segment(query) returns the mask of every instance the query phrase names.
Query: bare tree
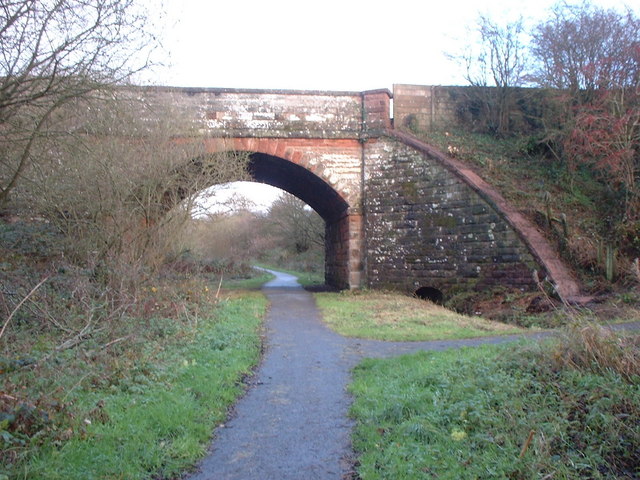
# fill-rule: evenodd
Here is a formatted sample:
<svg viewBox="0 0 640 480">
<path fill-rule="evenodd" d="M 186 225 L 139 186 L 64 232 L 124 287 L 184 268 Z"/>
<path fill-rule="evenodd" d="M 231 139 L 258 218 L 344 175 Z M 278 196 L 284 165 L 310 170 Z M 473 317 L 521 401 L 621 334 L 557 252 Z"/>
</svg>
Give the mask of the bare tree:
<svg viewBox="0 0 640 480">
<path fill-rule="evenodd" d="M 286 247 L 296 253 L 301 253 L 306 251 L 315 246 L 324 246 L 324 222 L 321 217 L 301 200 L 294 196 L 284 192 L 272 205 L 268 213 L 269 220 L 273 222 L 277 230 L 276 233 Z"/>
<path fill-rule="evenodd" d="M 549 102 L 555 112 L 563 112 L 544 118 L 545 141 L 558 147 L 558 157 L 565 161 L 570 175 L 579 167 L 586 167 L 595 172 L 610 195 L 618 200 L 607 206 L 610 210 L 601 212 L 608 227 L 601 233 L 610 242 L 640 252 L 640 144 L 640 21 L 629 8 L 624 12 L 594 6 L 587 2 L 578 5 L 558 4 L 554 7 L 548 20 L 540 24 L 533 33 L 533 53 L 537 62 L 533 78 L 539 86 L 550 88 Z"/>
<path fill-rule="evenodd" d="M 554 6 L 550 18 L 537 26 L 533 33 L 532 46 L 532 53 L 536 63 L 532 78 L 538 86 L 569 90 L 573 104 L 588 102 L 596 89 L 614 89 L 626 86 L 636 86 L 639 80 L 636 61 L 630 51 L 640 46 L 640 22 L 630 9 L 623 13 L 594 6 L 587 2 L 577 5 L 559 3 Z"/>
<path fill-rule="evenodd" d="M 173 105 L 143 102 L 134 89 L 112 90 L 112 98 L 68 103 L 51 117 L 57 127 L 71 134 L 49 139 L 46 150 L 33 166 L 29 180 L 14 193 L 19 201 L 23 196 L 33 209 L 43 214 L 59 227 L 68 240 L 69 252 L 79 264 L 100 265 L 113 278 L 135 277 L 136 271 L 152 271 L 182 247 L 184 223 L 191 218 L 193 205 L 198 193 L 213 185 L 246 178 L 247 155 L 243 152 L 207 153 L 204 143 L 194 135 L 192 142 L 174 142 L 174 132 L 188 132 L 193 124 L 183 118 Z M 118 269 L 126 270 L 127 274 L 121 274 Z"/>
<path fill-rule="evenodd" d="M 514 106 L 514 87 L 522 85 L 524 71 L 526 64 L 523 37 L 524 33 L 522 19 L 503 25 L 498 24 L 485 16 L 480 16 L 477 25 L 477 31 L 479 38 L 477 43 L 468 45 L 467 50 L 462 56 L 452 56 L 452 58 L 463 61 L 466 68 L 466 79 L 473 88 L 470 92 L 470 100 L 474 108 L 480 112 L 479 117 L 486 119 L 488 130 L 500 135 L 509 134 L 511 127 L 511 116 Z"/>
<path fill-rule="evenodd" d="M 37 159 L 37 150 L 47 150 L 43 145 L 53 137 L 67 133 L 54 128 L 51 121 L 53 114 L 68 103 L 97 92 L 106 85 L 124 82 L 133 73 L 146 66 L 148 58 L 140 53 L 153 46 L 153 38 L 145 29 L 146 16 L 134 0 L 0 0 L 0 172 L 0 206 L 4 204 L 20 179 Z"/>
<path fill-rule="evenodd" d="M 218 218 L 225 215 L 229 215 L 239 211 L 248 211 L 257 210 L 258 207 L 256 203 L 238 191 L 233 191 L 234 182 L 227 184 L 218 184 L 199 193 L 194 202 L 194 207 L 192 215 L 197 218 L 207 217 L 214 218 Z"/>
</svg>

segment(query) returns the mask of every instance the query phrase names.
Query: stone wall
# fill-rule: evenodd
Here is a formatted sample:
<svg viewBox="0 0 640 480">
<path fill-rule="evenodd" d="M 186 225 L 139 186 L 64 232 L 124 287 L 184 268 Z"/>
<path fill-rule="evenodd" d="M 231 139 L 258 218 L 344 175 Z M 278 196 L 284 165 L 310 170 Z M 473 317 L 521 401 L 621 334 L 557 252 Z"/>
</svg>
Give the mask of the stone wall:
<svg viewBox="0 0 640 480">
<path fill-rule="evenodd" d="M 394 85 L 393 100 L 394 125 L 397 129 L 413 132 L 440 131 L 453 128 L 461 128 L 467 131 L 488 131 L 491 121 L 486 102 L 495 101 L 496 87 L 444 86 Z M 511 105 L 509 109 L 509 127 L 511 131 L 529 134 L 543 127 L 538 119 L 542 118 L 549 109 L 553 108 L 547 91 L 543 89 L 512 87 L 511 92 Z"/>
<path fill-rule="evenodd" d="M 138 90 L 140 96 L 159 105 L 171 105 L 174 109 L 173 115 L 182 116 L 189 121 L 194 133 L 219 137 L 286 138 L 321 138 L 326 139 L 359 138 L 364 124 L 369 122 L 369 129 L 382 129 L 390 126 L 390 93 L 387 89 L 368 92 L 330 92 L 275 90 L 199 89 L 160 87 L 146 87 Z"/>
<path fill-rule="evenodd" d="M 535 288 L 534 270 L 544 274 L 526 246 L 504 218 L 483 198 L 467 184 L 433 158 L 390 137 L 382 137 L 368 142 L 365 148 L 365 182 L 366 274 L 369 286 L 376 288 L 390 288 L 413 292 L 420 287 L 433 287 L 443 292 L 446 297 L 458 291 L 490 288 L 500 285 L 525 289 Z"/>
<path fill-rule="evenodd" d="M 363 216 L 353 212 L 334 222 L 327 222 L 325 232 L 325 280 L 327 284 L 340 288 L 348 289 L 359 288 L 363 286 L 363 267 L 362 263 L 363 241 Z"/>
<path fill-rule="evenodd" d="M 459 119 L 459 99 L 463 97 L 468 87 L 442 86 L 400 85 L 394 85 L 393 94 L 393 112 L 394 124 L 396 128 L 413 131 L 429 131 L 443 129 L 457 124 Z"/>
</svg>

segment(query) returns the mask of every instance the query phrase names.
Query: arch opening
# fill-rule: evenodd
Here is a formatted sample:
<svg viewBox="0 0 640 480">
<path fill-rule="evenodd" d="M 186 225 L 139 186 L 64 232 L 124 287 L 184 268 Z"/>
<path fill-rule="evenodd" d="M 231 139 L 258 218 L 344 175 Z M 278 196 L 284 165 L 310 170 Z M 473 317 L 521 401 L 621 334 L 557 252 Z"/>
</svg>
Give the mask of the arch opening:
<svg viewBox="0 0 640 480">
<path fill-rule="evenodd" d="M 444 297 L 443 292 L 436 288 L 428 286 L 424 286 L 417 289 L 414 294 L 417 298 L 430 301 L 441 306 L 444 302 Z"/>
<path fill-rule="evenodd" d="M 336 190 L 319 176 L 307 169 L 290 161 L 271 155 L 257 152 L 251 154 L 249 165 L 249 172 L 254 180 L 280 188 L 300 199 L 316 211 L 325 222 L 325 284 L 340 288 L 351 288 L 360 283 L 360 279 L 354 276 L 353 256 L 349 231 L 352 229 L 348 213 L 349 205 Z"/>
<path fill-rule="evenodd" d="M 197 217 L 219 213 L 230 212 L 236 210 L 246 210 L 258 213 L 266 213 L 276 200 L 285 192 L 268 184 L 246 179 L 248 180 L 233 181 L 212 186 L 199 193 L 192 209 L 192 216 Z"/>
<path fill-rule="evenodd" d="M 267 154 L 255 152 L 251 154 L 248 169 L 251 176 L 255 181 L 268 184 L 281 189 L 299 198 L 312 208 L 328 223 L 335 222 L 345 215 L 349 207 L 348 203 L 344 200 L 338 192 L 317 175 L 303 167 L 284 159 Z"/>
<path fill-rule="evenodd" d="M 339 192 L 316 172 L 284 158 L 254 151 L 248 152 L 249 160 L 247 165 L 250 181 L 272 186 L 290 194 L 303 202 L 316 212 L 324 222 L 324 262 L 325 284 L 339 288 L 355 288 L 361 285 L 360 249 L 354 248 L 354 236 L 359 234 L 358 218 L 354 222 L 354 215 L 350 213 L 348 203 Z"/>
</svg>

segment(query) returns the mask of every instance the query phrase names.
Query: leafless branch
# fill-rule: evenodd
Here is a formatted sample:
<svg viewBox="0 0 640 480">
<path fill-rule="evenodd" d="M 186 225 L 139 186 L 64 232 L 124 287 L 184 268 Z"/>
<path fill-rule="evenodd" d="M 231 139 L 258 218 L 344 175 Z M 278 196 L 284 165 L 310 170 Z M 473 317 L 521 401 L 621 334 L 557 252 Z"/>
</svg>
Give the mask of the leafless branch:
<svg viewBox="0 0 640 480">
<path fill-rule="evenodd" d="M 5 322 L 0 332 L 0 340 L 4 334 L 7 327 L 14 316 L 20 308 L 48 279 L 48 277 L 46 277 L 38 283 L 16 306 L 11 313 Z"/>
</svg>

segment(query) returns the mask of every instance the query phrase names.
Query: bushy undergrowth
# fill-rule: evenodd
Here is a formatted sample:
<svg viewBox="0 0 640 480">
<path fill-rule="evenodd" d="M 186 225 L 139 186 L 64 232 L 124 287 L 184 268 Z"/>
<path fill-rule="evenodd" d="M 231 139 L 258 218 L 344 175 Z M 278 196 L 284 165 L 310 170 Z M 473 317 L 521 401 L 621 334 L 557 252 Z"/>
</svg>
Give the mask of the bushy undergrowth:
<svg viewBox="0 0 640 480">
<path fill-rule="evenodd" d="M 155 275 L 140 276 L 138 270 L 128 288 L 112 288 L 113 282 L 102 283 L 99 270 L 73 265 L 64 256 L 64 239 L 42 223 L 1 224 L 0 265 L 0 435 L 0 478 L 32 479 L 75 478 L 165 478 L 187 468 L 204 451 L 215 423 L 220 421 L 241 389 L 240 382 L 258 359 L 260 347 L 258 325 L 266 304 L 261 296 L 226 300 L 218 292 L 217 272 L 213 276 L 206 265 L 174 263 L 166 265 Z"/>
<path fill-rule="evenodd" d="M 189 251 L 185 251 L 181 255 L 166 266 L 165 271 L 174 272 L 179 272 L 180 274 L 197 275 L 208 279 L 213 282 L 217 282 L 231 280 L 241 280 L 250 279 L 256 276 L 256 272 L 252 264 L 251 259 L 248 258 L 241 261 L 230 258 L 204 258 Z"/>
<path fill-rule="evenodd" d="M 4 394 L 3 409 L 10 407 L 2 432 L 5 440 L 3 458 L 8 466 L 10 478 L 40 479 L 101 478 L 169 478 L 183 471 L 205 452 L 214 426 L 224 420 L 228 408 L 242 390 L 241 381 L 258 359 L 260 342 L 258 328 L 265 305 L 264 298 L 253 296 L 224 302 L 203 312 L 199 320 L 187 325 L 168 319 L 157 318 L 145 323 L 149 333 L 138 341 L 90 359 L 79 353 L 63 358 L 52 358 L 33 368 L 16 369 L 6 377 L 20 386 L 22 392 L 14 392 L 12 401 Z"/>
<path fill-rule="evenodd" d="M 456 293 L 447 299 L 445 305 L 449 308 L 457 312 L 468 315 L 479 315 L 487 319 L 526 328 L 536 327 L 543 328 L 556 328 L 566 324 L 566 317 L 563 313 L 563 307 L 560 301 L 553 299 L 544 293 L 536 292 L 522 292 L 515 289 L 496 288 L 489 290 L 477 291 L 473 290 Z"/>
<path fill-rule="evenodd" d="M 367 360 L 356 369 L 352 391 L 356 397 L 352 412 L 358 423 L 354 437 L 354 445 L 359 455 L 358 471 L 362 479 L 417 479 L 422 478 L 473 479 L 632 479 L 640 476 L 640 386 L 639 337 L 621 337 L 592 326 L 582 326 L 549 343 L 430 352 L 389 360 Z"/>
</svg>

